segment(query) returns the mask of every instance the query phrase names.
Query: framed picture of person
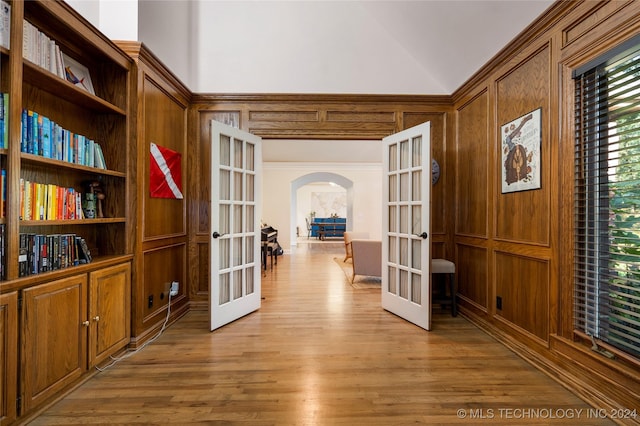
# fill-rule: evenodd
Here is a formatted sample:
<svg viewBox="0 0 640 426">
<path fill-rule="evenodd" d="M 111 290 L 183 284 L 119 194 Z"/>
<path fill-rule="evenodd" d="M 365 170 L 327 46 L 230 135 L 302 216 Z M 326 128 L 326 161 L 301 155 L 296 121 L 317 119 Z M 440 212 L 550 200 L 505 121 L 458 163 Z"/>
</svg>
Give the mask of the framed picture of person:
<svg viewBox="0 0 640 426">
<path fill-rule="evenodd" d="M 501 127 L 501 181 L 502 193 L 507 193 L 535 189 L 539 189 L 541 185 L 540 169 L 541 165 L 541 107 L 506 124 Z"/>
</svg>

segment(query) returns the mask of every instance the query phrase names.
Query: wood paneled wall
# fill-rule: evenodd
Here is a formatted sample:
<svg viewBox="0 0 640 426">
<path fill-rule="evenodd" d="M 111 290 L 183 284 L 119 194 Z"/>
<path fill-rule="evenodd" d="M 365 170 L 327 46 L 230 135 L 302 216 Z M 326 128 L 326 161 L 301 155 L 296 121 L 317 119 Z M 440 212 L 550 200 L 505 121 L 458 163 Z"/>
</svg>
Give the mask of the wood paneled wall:
<svg viewBox="0 0 640 426">
<path fill-rule="evenodd" d="M 206 309 L 208 305 L 209 265 L 209 248 L 210 150 L 210 121 L 216 119 L 267 139 L 330 139 L 335 140 L 358 139 L 379 139 L 399 131 L 427 121 L 431 121 L 432 157 L 437 159 L 441 166 L 441 181 L 432 188 L 432 231 L 434 256 L 452 258 L 453 252 L 446 239 L 453 234 L 447 231 L 447 215 L 451 216 L 451 196 L 449 171 L 445 140 L 446 134 L 446 123 L 450 114 L 452 101 L 449 96 L 339 95 L 247 95 L 195 94 L 192 100 L 189 122 L 189 140 L 194 141 L 189 146 L 189 193 L 194 195 L 190 200 L 189 215 L 191 223 L 189 234 L 189 296 L 192 308 Z M 267 191 L 264 198 L 270 197 Z"/>
<path fill-rule="evenodd" d="M 598 408 L 637 408 L 640 397 L 640 363 L 636 360 L 610 360 L 590 350 L 591 343 L 581 341 L 581 337 L 573 332 L 572 316 L 573 284 L 572 192 L 573 178 L 573 90 L 571 71 L 625 40 L 640 33 L 640 3 L 631 1 L 577 1 L 557 3 L 454 94 L 453 137 L 448 139 L 448 151 L 455 152 L 455 196 L 454 241 L 461 311 L 535 364 L 562 380 Z M 501 193 L 501 126 L 541 107 L 541 189 L 507 193 Z"/>
<path fill-rule="evenodd" d="M 136 158 L 132 163 L 136 169 L 129 174 L 137 180 L 130 196 L 138 218 L 136 222 L 134 250 L 135 257 L 132 284 L 132 326 L 133 346 L 138 346 L 153 336 L 162 325 L 166 317 L 169 287 L 173 280 L 180 282 L 179 294 L 172 299 L 172 319 L 178 318 L 188 309 L 187 266 L 188 237 L 186 172 L 187 164 L 187 114 L 191 93 L 145 46 L 137 42 L 118 42 L 119 46 L 134 59 L 135 65 L 132 71 L 131 92 L 133 110 L 130 115 L 135 130 Z M 184 199 L 150 198 L 149 174 L 151 142 L 182 154 L 183 188 Z"/>
</svg>

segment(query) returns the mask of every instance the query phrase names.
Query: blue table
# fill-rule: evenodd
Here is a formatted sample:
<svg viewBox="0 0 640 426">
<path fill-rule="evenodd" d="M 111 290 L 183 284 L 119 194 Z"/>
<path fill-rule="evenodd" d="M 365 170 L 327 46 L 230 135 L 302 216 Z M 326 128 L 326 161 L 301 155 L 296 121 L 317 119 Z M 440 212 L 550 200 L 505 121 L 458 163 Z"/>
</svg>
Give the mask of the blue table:
<svg viewBox="0 0 640 426">
<path fill-rule="evenodd" d="M 311 236 L 315 236 L 319 239 L 324 240 L 328 237 L 338 237 L 342 238 L 346 229 L 346 218 L 339 218 L 315 218 L 311 225 Z"/>
</svg>

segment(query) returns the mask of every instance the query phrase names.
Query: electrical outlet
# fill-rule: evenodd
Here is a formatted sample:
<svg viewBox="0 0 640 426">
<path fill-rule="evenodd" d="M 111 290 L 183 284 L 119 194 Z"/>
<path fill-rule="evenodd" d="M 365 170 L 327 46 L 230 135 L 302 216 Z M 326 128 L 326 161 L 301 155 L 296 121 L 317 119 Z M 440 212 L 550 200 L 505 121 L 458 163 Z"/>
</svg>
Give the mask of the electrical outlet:
<svg viewBox="0 0 640 426">
<path fill-rule="evenodd" d="M 177 295 L 179 291 L 179 283 L 178 281 L 174 281 L 171 283 L 170 292 L 170 296 L 172 296 L 172 297 Z"/>
</svg>

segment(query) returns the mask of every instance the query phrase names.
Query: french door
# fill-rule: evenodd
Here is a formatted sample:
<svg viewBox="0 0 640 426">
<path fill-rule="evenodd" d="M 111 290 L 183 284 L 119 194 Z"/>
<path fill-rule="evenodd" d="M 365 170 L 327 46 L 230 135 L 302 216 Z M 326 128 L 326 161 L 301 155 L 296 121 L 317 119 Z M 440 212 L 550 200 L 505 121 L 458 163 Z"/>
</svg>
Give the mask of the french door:
<svg viewBox="0 0 640 426">
<path fill-rule="evenodd" d="M 382 285 L 382 307 L 387 310 L 427 330 L 431 329 L 431 321 L 430 226 L 430 188 L 431 184 L 430 135 L 430 123 L 426 122 L 383 139 L 383 176 Z"/>
<path fill-rule="evenodd" d="M 211 196 L 210 283 L 209 293 L 210 329 L 214 330 L 260 308 L 261 298 L 261 258 L 260 253 L 261 245 L 259 220 L 261 216 L 261 138 L 212 120 L 211 161 Z"/>
</svg>

